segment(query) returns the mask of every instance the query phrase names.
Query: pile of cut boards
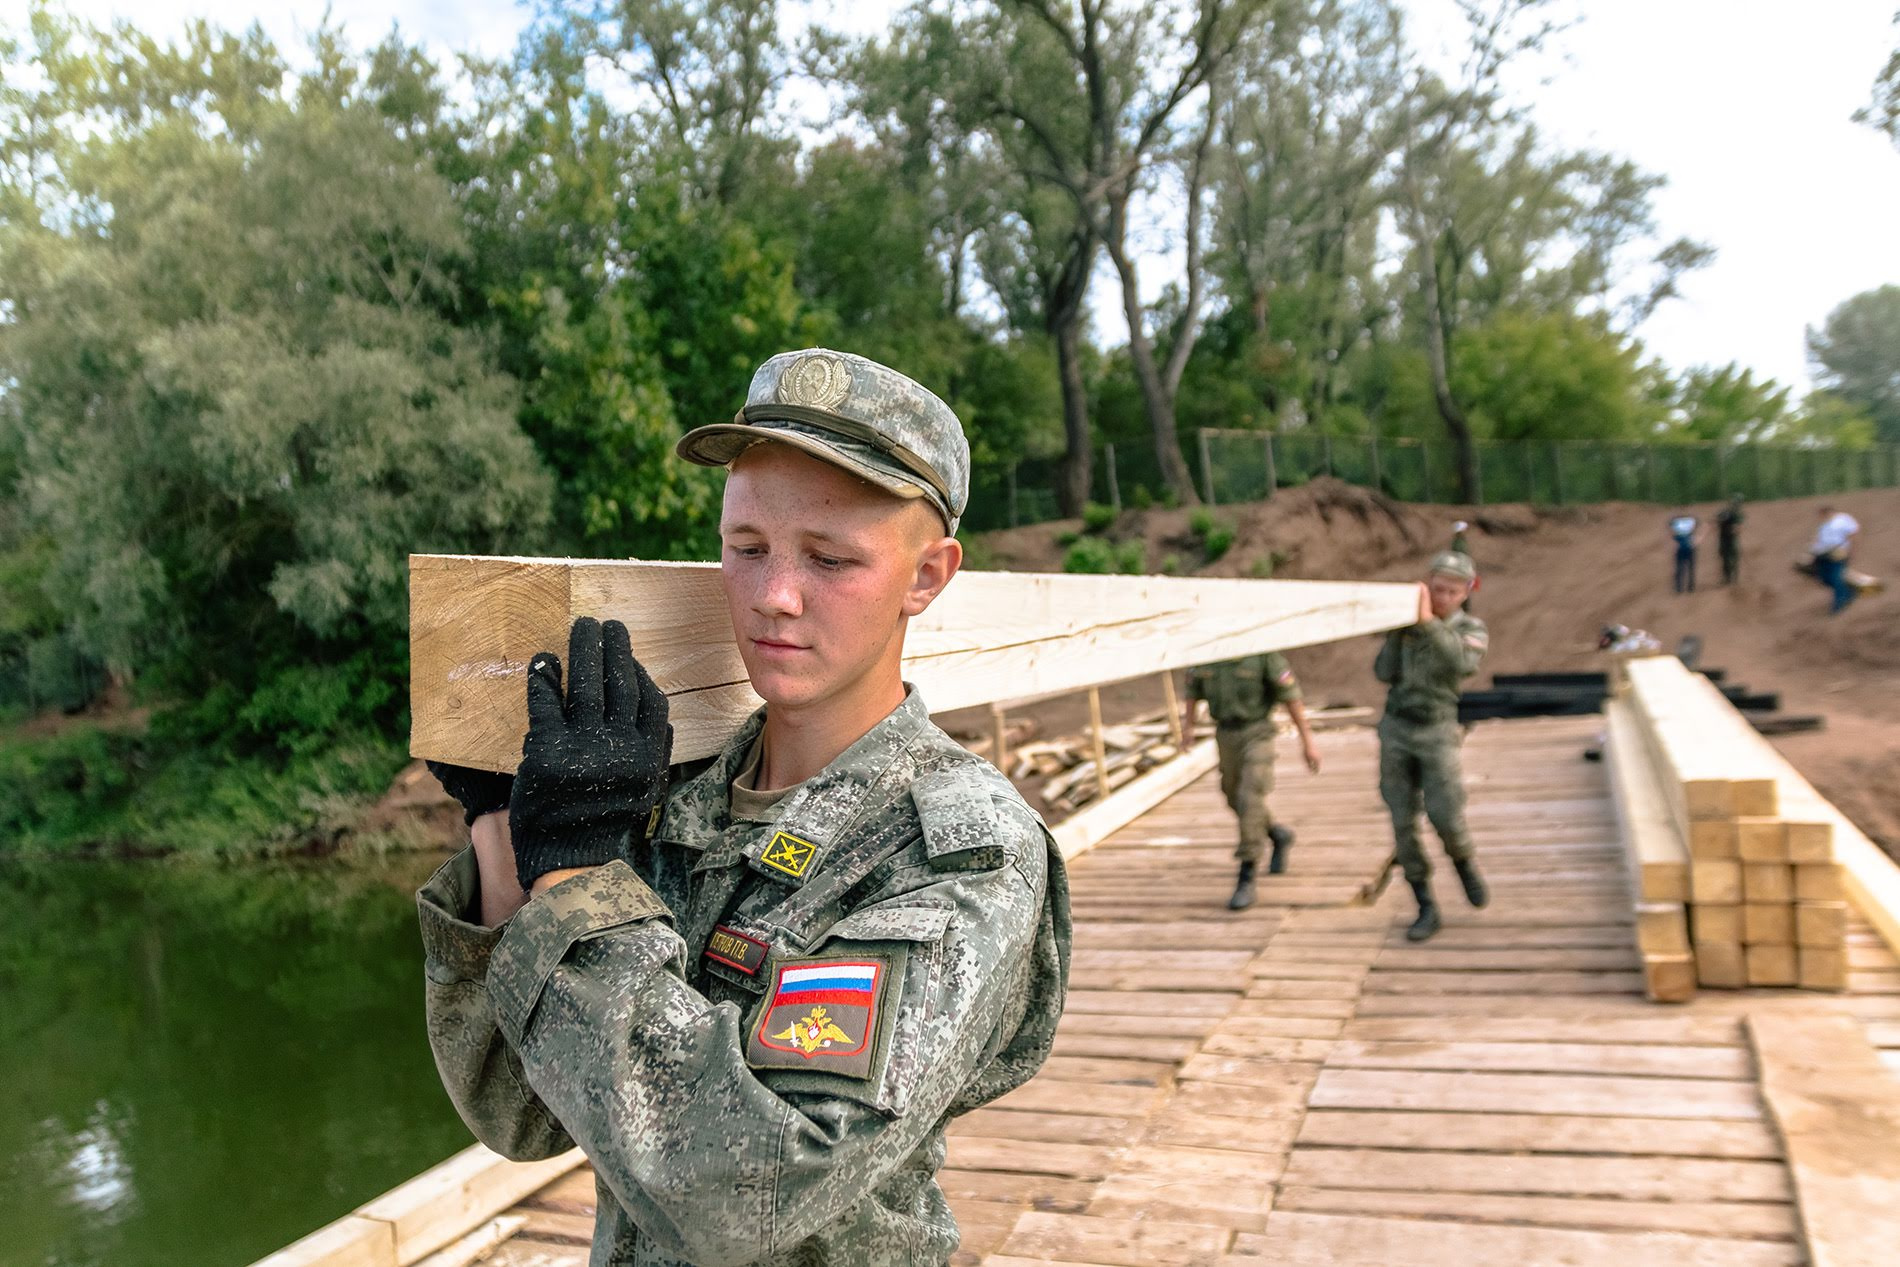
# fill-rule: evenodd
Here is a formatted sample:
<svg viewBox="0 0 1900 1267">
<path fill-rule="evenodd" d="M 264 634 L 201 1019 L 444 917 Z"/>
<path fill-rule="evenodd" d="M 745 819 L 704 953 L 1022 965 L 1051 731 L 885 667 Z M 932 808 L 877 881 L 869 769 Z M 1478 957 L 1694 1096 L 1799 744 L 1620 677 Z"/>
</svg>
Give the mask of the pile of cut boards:
<svg viewBox="0 0 1900 1267">
<path fill-rule="evenodd" d="M 1046 807 L 1067 814 L 1098 798 L 1103 780 L 1098 777 L 1092 742 L 1087 736 L 1010 745 L 1008 775 L 1020 785 L 1041 778 L 1039 793 Z M 1178 755 L 1166 713 L 1155 712 L 1128 723 L 1105 725 L 1101 728 L 1107 787 L 1111 793 L 1153 767 Z"/>
<path fill-rule="evenodd" d="M 1711 682 L 1668 655 L 1622 661 L 1617 692 L 1606 702 L 1606 759 L 1636 895 L 1636 930 L 1649 996 L 1659 1001 L 1685 1001 L 1697 988 L 1786 987 L 1839 990 L 1847 985 L 1845 883 L 1833 849 L 1838 813 L 1761 737 Z"/>
<path fill-rule="evenodd" d="M 1458 715 L 1461 723 L 1503 718 L 1586 715 L 1602 711 L 1611 690 L 1608 672 L 1544 672 L 1494 675 L 1492 689 L 1468 691 L 1461 696 Z M 1825 719 L 1814 715 L 1780 713 L 1781 699 L 1777 692 L 1756 692 L 1740 684 L 1728 682 L 1723 669 L 1711 668 L 1699 670 L 1759 733 L 1774 734 L 1823 729 Z"/>
</svg>

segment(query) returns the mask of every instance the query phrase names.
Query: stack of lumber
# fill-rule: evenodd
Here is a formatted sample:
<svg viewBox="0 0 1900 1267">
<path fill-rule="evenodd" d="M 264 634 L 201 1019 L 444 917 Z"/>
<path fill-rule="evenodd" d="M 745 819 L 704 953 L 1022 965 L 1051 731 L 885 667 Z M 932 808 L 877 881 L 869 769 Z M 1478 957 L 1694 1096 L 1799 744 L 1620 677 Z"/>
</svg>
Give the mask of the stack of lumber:
<svg viewBox="0 0 1900 1267">
<path fill-rule="evenodd" d="M 1685 1002 L 1694 996 L 1697 978 L 1688 922 L 1690 867 L 1688 850 L 1670 809 L 1633 705 L 1625 698 L 1606 701 L 1605 764 L 1609 772 L 1620 830 L 1628 858 L 1635 901 L 1635 925 L 1648 997 L 1657 1002 Z"/>
<path fill-rule="evenodd" d="M 1835 824 L 1825 803 L 1710 683 L 1670 656 L 1627 661 L 1627 710 L 1618 707 L 1611 742 L 1614 767 L 1646 752 L 1658 792 L 1650 800 L 1631 794 L 1631 816 L 1640 809 L 1651 824 L 1642 835 L 1626 835 L 1647 886 L 1650 866 L 1658 867 L 1655 892 L 1662 892 L 1680 860 L 1653 829 L 1656 817 L 1666 816 L 1687 856 L 1686 918 L 1698 983 L 1709 987 L 1778 986 L 1841 990 L 1846 984 L 1844 881 L 1834 853 Z M 1648 934 L 1674 947 L 1674 931 L 1646 934 L 1639 916 L 1639 941 Z M 1618 802 L 1624 805 L 1625 779 L 1619 779 Z"/>
<path fill-rule="evenodd" d="M 1170 725 L 1163 713 L 1154 713 L 1129 723 L 1101 727 L 1105 777 L 1099 777 L 1093 743 L 1087 736 L 1011 745 L 1009 775 L 1019 783 L 1042 779 L 1039 791 L 1045 806 L 1067 814 L 1098 798 L 1104 783 L 1111 792 L 1134 780 L 1140 774 L 1177 755 Z"/>
</svg>

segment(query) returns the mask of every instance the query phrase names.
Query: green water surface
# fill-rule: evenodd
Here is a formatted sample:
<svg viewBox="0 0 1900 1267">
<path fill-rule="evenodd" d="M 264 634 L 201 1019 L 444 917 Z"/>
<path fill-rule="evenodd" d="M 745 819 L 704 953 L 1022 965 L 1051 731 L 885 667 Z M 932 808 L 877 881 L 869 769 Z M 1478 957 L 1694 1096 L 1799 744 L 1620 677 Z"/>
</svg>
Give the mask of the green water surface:
<svg viewBox="0 0 1900 1267">
<path fill-rule="evenodd" d="M 430 862 L 412 859 L 364 867 L 325 861 L 291 865 L 123 864 L 75 863 L 0 866 L 0 1265 L 7 1267 L 221 1267 L 248 1263 L 434 1164 L 471 1141 L 437 1082 L 423 1028 L 420 952 L 411 892 Z"/>
</svg>

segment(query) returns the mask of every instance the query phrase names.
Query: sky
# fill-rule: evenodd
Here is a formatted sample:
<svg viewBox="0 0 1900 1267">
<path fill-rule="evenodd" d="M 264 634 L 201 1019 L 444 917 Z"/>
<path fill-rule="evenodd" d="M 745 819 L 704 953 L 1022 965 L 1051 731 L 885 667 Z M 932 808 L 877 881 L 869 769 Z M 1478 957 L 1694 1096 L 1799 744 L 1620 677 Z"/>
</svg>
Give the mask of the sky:
<svg viewBox="0 0 1900 1267">
<path fill-rule="evenodd" d="M 1553 10 L 1584 15 L 1555 39 L 1556 52 L 1521 67 L 1511 89 L 1554 144 L 1618 153 L 1669 182 L 1654 198 L 1659 243 L 1687 235 L 1716 247 L 1715 263 L 1685 279 L 1682 298 L 1665 305 L 1637 331 L 1651 353 L 1676 369 L 1735 362 L 1805 391 L 1810 379 L 1803 335 L 1836 305 L 1859 291 L 1900 281 L 1900 155 L 1883 136 L 1850 120 L 1900 36 L 1894 19 L 1900 0 L 1656 0 L 1556 0 Z M 394 23 L 442 55 L 462 49 L 493 56 L 509 53 L 531 10 L 512 0 L 65 0 L 68 10 L 96 21 L 124 18 L 160 33 L 193 16 L 236 28 L 258 21 L 282 46 L 299 47 L 326 10 L 360 44 L 373 43 Z M 1406 0 L 1415 42 L 1446 57 L 1460 33 L 1451 0 Z M 817 0 L 820 21 L 865 33 L 897 6 L 890 0 Z M 1126 337 L 1107 277 L 1093 295 L 1098 333 L 1111 343 Z M 1145 267 L 1144 290 L 1159 290 L 1179 255 L 1158 239 Z"/>
</svg>

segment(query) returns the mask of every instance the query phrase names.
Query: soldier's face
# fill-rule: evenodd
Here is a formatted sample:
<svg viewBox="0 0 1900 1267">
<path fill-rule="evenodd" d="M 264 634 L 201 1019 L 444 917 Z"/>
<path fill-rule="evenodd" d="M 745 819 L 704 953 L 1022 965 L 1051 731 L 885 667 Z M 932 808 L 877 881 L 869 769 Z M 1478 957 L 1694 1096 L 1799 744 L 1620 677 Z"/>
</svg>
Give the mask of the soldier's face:
<svg viewBox="0 0 1900 1267">
<path fill-rule="evenodd" d="M 1440 573 L 1433 573 L 1427 582 L 1434 616 L 1443 620 L 1458 610 L 1470 593 L 1470 584 L 1458 578 Z"/>
<path fill-rule="evenodd" d="M 927 502 L 901 500 L 830 464 L 783 445 L 764 442 L 735 460 L 727 482 L 721 522 L 722 578 L 738 646 L 754 690 L 775 708 L 803 708 L 869 689 L 898 689 L 903 633 L 907 619 L 924 611 L 960 566 L 961 550 Z"/>
</svg>

